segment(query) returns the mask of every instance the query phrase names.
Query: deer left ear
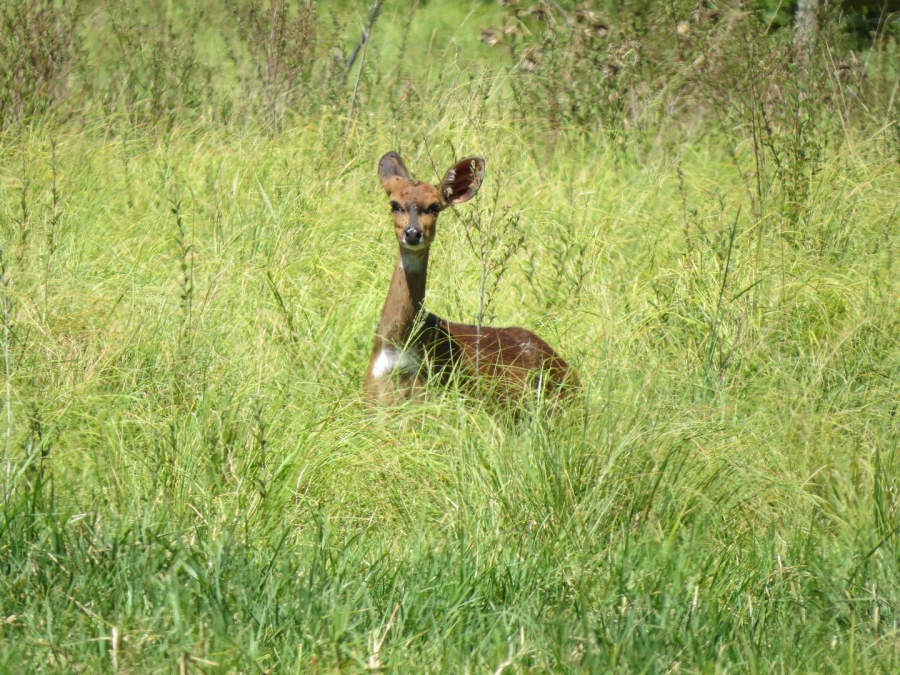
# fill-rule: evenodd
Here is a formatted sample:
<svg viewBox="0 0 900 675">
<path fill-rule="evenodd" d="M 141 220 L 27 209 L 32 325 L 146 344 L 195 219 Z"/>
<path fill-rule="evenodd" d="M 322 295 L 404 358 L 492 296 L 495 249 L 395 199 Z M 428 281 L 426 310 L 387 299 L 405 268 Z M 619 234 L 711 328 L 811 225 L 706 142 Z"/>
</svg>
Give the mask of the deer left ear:
<svg viewBox="0 0 900 675">
<path fill-rule="evenodd" d="M 450 205 L 461 204 L 471 199 L 477 192 L 483 182 L 485 167 L 485 159 L 478 157 L 470 157 L 459 162 L 448 170 L 439 187 L 442 198 Z"/>
</svg>

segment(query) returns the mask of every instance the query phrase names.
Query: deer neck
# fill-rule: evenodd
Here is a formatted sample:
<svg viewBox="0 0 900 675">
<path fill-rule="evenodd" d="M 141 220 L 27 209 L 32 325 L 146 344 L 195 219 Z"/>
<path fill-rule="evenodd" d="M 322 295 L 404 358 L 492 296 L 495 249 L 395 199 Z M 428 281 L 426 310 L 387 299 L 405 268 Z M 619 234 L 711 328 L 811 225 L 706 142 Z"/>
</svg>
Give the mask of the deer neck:
<svg viewBox="0 0 900 675">
<path fill-rule="evenodd" d="M 376 334 L 383 341 L 398 347 L 403 347 L 408 343 L 417 317 L 424 303 L 428 260 L 428 250 L 413 252 L 400 247 L 397 261 L 386 300 L 383 307 L 381 319 Z"/>
</svg>

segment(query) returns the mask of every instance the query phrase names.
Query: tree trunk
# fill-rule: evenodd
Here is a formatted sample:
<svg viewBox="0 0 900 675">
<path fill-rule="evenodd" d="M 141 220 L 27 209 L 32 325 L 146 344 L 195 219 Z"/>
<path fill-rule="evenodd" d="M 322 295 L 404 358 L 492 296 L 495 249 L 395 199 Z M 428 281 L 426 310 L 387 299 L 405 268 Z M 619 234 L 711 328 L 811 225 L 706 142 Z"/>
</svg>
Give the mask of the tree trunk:
<svg viewBox="0 0 900 675">
<path fill-rule="evenodd" d="M 796 25 L 796 45 L 805 46 L 809 44 L 815 34 L 817 27 L 817 16 L 819 0 L 798 0 L 797 4 L 795 17 Z"/>
</svg>

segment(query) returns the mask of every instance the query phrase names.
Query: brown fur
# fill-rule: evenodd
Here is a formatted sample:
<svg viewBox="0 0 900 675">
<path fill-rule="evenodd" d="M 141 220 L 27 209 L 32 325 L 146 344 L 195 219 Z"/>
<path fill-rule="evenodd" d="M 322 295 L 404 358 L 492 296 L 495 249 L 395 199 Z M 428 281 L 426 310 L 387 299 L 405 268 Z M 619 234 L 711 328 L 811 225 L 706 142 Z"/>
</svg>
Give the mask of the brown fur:
<svg viewBox="0 0 900 675">
<path fill-rule="evenodd" d="M 398 402 L 421 395 L 430 374 L 447 383 L 454 374 L 473 376 L 479 384 L 486 383 L 490 392 L 503 399 L 514 399 L 536 390 L 553 395 L 563 394 L 577 386 L 577 377 L 573 369 L 542 339 L 530 331 L 519 327 L 499 328 L 452 323 L 422 311 L 427 274 L 429 248 L 436 235 L 437 214 L 444 208 L 467 201 L 477 192 L 483 178 L 484 160 L 475 157 L 463 160 L 450 169 L 438 186 L 412 180 L 399 155 L 393 152 L 385 155 L 379 163 L 379 177 L 391 201 L 395 232 L 400 248 L 396 265 L 375 337 L 372 353 L 364 382 L 367 399 L 382 402 Z M 386 350 L 397 358 L 400 366 L 381 373 L 391 361 L 382 355 Z M 410 246 L 409 238 L 421 240 Z"/>
</svg>

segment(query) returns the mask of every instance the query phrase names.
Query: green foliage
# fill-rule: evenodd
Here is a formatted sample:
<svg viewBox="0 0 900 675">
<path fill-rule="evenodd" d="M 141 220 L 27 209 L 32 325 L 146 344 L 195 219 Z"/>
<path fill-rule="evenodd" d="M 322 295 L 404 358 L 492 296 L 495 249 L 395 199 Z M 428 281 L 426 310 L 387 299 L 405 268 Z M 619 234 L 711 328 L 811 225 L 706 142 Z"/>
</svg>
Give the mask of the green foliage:
<svg viewBox="0 0 900 675">
<path fill-rule="evenodd" d="M 900 415 L 900 290 L 897 274 L 899 161 L 896 26 L 887 22 L 858 55 L 848 51 L 843 24 L 826 16 L 815 41 L 802 49 L 763 15 L 724 3 L 547 4 L 545 13 L 490 3 L 386 3 L 374 24 L 370 45 L 346 68 L 370 7 L 351 3 L 112 3 L 3 5 L 11 40 L 33 45 L 32 76 L 5 79 L 0 144 L 0 445 L 0 673 L 92 672 L 895 673 L 900 667 Z M 387 410 L 365 408 L 359 389 L 397 246 L 374 170 L 377 158 L 395 147 L 422 181 L 469 154 L 487 157 L 487 179 L 478 199 L 441 219 L 430 271 L 428 308 L 443 317 L 533 328 L 577 366 L 584 395 L 552 414 L 535 400 L 513 419 L 452 389 L 433 389 L 423 405 Z M 487 28 L 514 27 L 493 47 Z M 26 64 L 8 40 L 0 58 Z M 533 47 L 542 51 L 535 69 L 520 66 Z"/>
</svg>

